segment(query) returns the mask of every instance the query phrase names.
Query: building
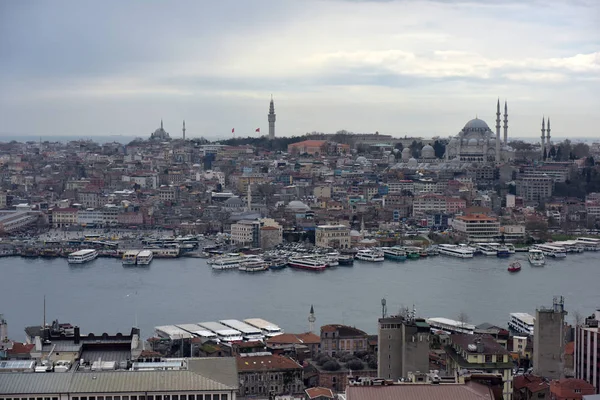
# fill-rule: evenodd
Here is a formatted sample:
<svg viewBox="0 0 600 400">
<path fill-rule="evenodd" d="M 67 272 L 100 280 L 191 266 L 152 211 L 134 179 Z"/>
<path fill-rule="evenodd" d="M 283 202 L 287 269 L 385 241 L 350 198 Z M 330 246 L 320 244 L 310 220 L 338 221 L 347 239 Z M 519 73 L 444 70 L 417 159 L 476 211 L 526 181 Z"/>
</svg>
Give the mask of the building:
<svg viewBox="0 0 600 400">
<path fill-rule="evenodd" d="M 550 400 L 582 400 L 584 395 L 591 395 L 596 393 L 593 385 L 581 379 L 570 378 L 555 380 L 550 382 Z"/>
<path fill-rule="evenodd" d="M 159 188 L 159 197 L 161 201 L 166 202 L 176 202 L 178 199 L 179 192 L 179 188 L 175 186 L 170 185 L 168 186 L 164 185 Z"/>
<path fill-rule="evenodd" d="M 0 213 L 0 234 L 9 234 L 26 228 L 36 223 L 40 214 L 39 212 L 27 211 L 4 211 Z"/>
<path fill-rule="evenodd" d="M 281 243 L 282 243 L 283 239 L 283 232 L 282 227 L 268 226 L 262 226 L 260 229 L 260 243 L 261 243 L 260 247 L 263 249 L 270 249 L 276 246 Z"/>
<path fill-rule="evenodd" d="M 452 138 L 446 147 L 446 152 L 444 157 L 446 161 L 454 160 L 483 163 L 499 163 L 503 161 L 511 161 L 514 157 L 514 151 L 508 145 L 507 130 L 508 132 L 508 122 L 507 105 L 505 101 L 504 118 L 504 140 L 500 136 L 500 104 L 498 100 L 497 106 L 496 133 L 495 135 L 485 121 L 477 118 L 470 120 L 458 134 Z"/>
<path fill-rule="evenodd" d="M 268 116 L 269 130 L 269 134 L 268 138 L 270 139 L 274 139 L 275 137 L 275 129 L 276 115 L 274 109 L 274 104 L 272 96 L 271 98 Z"/>
<path fill-rule="evenodd" d="M 260 231 L 261 225 L 260 221 L 256 220 L 251 221 L 247 220 L 243 220 L 231 225 L 231 239 L 234 244 L 238 245 L 242 245 L 249 246 L 257 248 L 261 246 L 260 237 Z"/>
<path fill-rule="evenodd" d="M 323 140 L 307 140 L 301 142 L 290 144 L 288 146 L 288 153 L 295 154 L 323 155 L 327 153 L 327 141 Z"/>
<path fill-rule="evenodd" d="M 331 389 L 327 388 L 318 387 L 314 387 L 305 390 L 305 400 L 333 400 L 337 398 L 333 393 Z"/>
<path fill-rule="evenodd" d="M 500 224 L 497 218 L 492 217 L 482 214 L 467 214 L 469 215 L 455 217 L 452 221 L 452 226 L 454 233 L 462 239 L 475 242 L 487 242 L 496 240 L 500 234 Z"/>
<path fill-rule="evenodd" d="M 171 140 L 169 133 L 165 131 L 163 127 L 163 122 L 161 118 L 161 121 L 160 128 L 156 129 L 151 135 L 150 140 L 159 141 Z"/>
<path fill-rule="evenodd" d="M 320 335 L 321 339 L 321 351 L 332 357 L 337 353 L 341 352 L 348 353 L 352 353 L 364 351 L 368 350 L 368 335 L 363 331 L 356 328 L 344 325 L 334 324 L 322 326 Z"/>
<path fill-rule="evenodd" d="M 64 227 L 77 224 L 78 218 L 78 208 L 56 208 L 52 210 L 52 222 L 55 227 Z"/>
<path fill-rule="evenodd" d="M 301 365 L 287 357 L 262 352 L 264 353 L 254 353 L 242 354 L 236 357 L 239 382 L 239 392 L 240 396 L 253 396 L 266 397 L 270 395 L 295 394 L 303 393 L 304 389 L 303 380 L 303 369 Z"/>
<path fill-rule="evenodd" d="M 525 375 L 518 375 L 513 378 L 513 400 L 550 400 L 550 383 L 545 379 L 535 375 L 527 374 Z"/>
<path fill-rule="evenodd" d="M 302 353 L 306 353 L 307 358 L 313 358 L 319 353 L 320 347 L 320 337 L 311 332 L 307 332 L 300 334 L 295 334 L 285 333 L 268 338 L 266 342 L 268 348 L 275 353 L 284 352 L 290 352 L 295 353 L 297 357 Z"/>
<path fill-rule="evenodd" d="M 347 226 L 341 225 L 321 225 L 316 227 L 315 236 L 315 245 L 318 247 L 326 248 L 347 249 L 351 247 L 350 240 L 350 230 Z"/>
<path fill-rule="evenodd" d="M 582 379 L 590 383 L 594 386 L 596 393 L 600 393 L 600 310 L 596 310 L 594 315 L 586 318 L 585 323 L 575 327 L 575 347 L 574 356 L 575 378 Z"/>
<path fill-rule="evenodd" d="M 498 374 L 502 377 L 503 383 L 503 398 L 506 400 L 511 400 L 513 391 L 512 385 L 513 373 L 513 364 L 508 351 L 494 340 L 491 335 L 454 334 L 450 336 L 450 344 L 445 347 L 447 358 L 447 373 L 454 374 L 464 370 L 469 371 L 482 371 L 486 373 L 491 373 Z"/>
<path fill-rule="evenodd" d="M 533 361 L 534 373 L 545 378 L 558 379 L 564 375 L 563 369 L 564 369 L 563 360 L 565 341 L 566 328 L 564 319 L 567 313 L 564 309 L 564 300 L 562 296 L 553 298 L 553 304 L 552 308 L 542 308 L 536 309 L 533 346 L 534 351 L 533 356 Z"/>
<path fill-rule="evenodd" d="M 70 371 L 59 373 L 4 372 L 10 370 L 10 362 L 3 363 L 2 367 L 5 371 L 0 371 L 0 399 L 24 399 L 31 398 L 59 400 L 80 400 L 110 398 L 136 400 L 169 398 L 174 399 L 235 400 L 238 387 L 236 364 L 233 358 L 198 358 L 180 360 L 176 362 L 134 363 L 144 370 L 131 369 L 96 372 L 73 367 Z"/>
<path fill-rule="evenodd" d="M 7 195 L 5 192 L 1 192 L 0 190 L 0 209 L 3 209 L 7 207 Z"/>
<path fill-rule="evenodd" d="M 554 179 L 545 175 L 540 176 L 521 176 L 516 181 L 516 195 L 522 197 L 526 201 L 539 203 L 540 202 L 551 197 L 554 185 Z"/>
<path fill-rule="evenodd" d="M 346 400 L 447 400 L 451 399 L 470 400 L 495 400 L 495 396 L 488 386 L 477 382 L 439 384 L 437 383 L 405 383 L 393 384 L 385 383 L 380 380 L 373 383 L 375 384 L 355 385 L 350 385 L 346 390 Z"/>
<path fill-rule="evenodd" d="M 505 242 L 518 242 L 522 241 L 525 237 L 525 225 L 505 225 L 500 228 L 500 232 Z"/>
<path fill-rule="evenodd" d="M 384 318 L 380 318 L 378 322 L 378 376 L 382 378 L 395 380 L 408 377 L 409 372 L 417 373 L 417 371 L 424 372 L 429 371 L 429 349 L 430 327 L 423 319 L 410 319 L 399 316 Z"/>
</svg>

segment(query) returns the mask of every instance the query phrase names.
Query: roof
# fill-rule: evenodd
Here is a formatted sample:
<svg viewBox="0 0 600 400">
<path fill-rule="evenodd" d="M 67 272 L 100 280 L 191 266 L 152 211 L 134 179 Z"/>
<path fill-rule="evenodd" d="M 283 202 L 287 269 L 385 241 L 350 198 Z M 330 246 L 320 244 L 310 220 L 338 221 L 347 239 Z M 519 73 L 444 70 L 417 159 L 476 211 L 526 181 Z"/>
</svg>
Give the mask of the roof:
<svg viewBox="0 0 600 400">
<path fill-rule="evenodd" d="M 287 333 L 281 334 L 267 339 L 267 344 L 320 344 L 320 337 L 311 332 L 307 332 L 305 333 L 297 334 Z"/>
<path fill-rule="evenodd" d="M 298 147 L 305 146 L 318 147 L 322 146 L 327 142 L 324 140 L 307 140 L 305 141 L 299 142 L 287 145 L 289 146 L 287 147 Z"/>
<path fill-rule="evenodd" d="M 416 384 L 404 384 L 385 386 L 348 386 L 346 390 L 346 396 L 347 400 L 485 400 L 494 400 L 493 396 L 487 387 L 473 382 L 468 385 L 438 385 Z"/>
<path fill-rule="evenodd" d="M 319 387 L 315 387 L 313 388 L 309 388 L 305 390 L 306 394 L 308 395 L 309 399 L 312 399 L 320 397 L 326 397 L 332 399 L 336 398 L 335 397 L 331 389 L 327 388 Z"/>
<path fill-rule="evenodd" d="M 30 344 L 15 342 L 12 343 L 12 348 L 11 348 L 6 352 L 10 355 L 25 354 L 29 354 L 31 351 L 35 346 L 35 344 Z"/>
<path fill-rule="evenodd" d="M 477 351 L 470 351 L 468 347 L 470 344 L 474 345 L 479 339 L 484 347 L 482 354 L 508 354 L 508 351 L 495 340 L 492 336 L 487 334 L 482 335 L 474 334 L 476 335 L 466 334 L 452 334 L 451 339 L 452 343 L 458 345 L 465 351 L 469 353 L 477 353 Z"/>
<path fill-rule="evenodd" d="M 520 390 L 526 387 L 530 392 L 535 393 L 539 391 L 546 390 L 550 387 L 549 383 L 543 378 L 539 376 L 533 375 L 518 375 L 513 377 L 513 386 L 515 390 Z"/>
<path fill-rule="evenodd" d="M 454 219 L 465 221 L 481 221 L 496 222 L 497 220 L 496 218 L 487 216 L 488 215 L 482 214 L 470 214 L 462 216 L 458 216 Z"/>
<path fill-rule="evenodd" d="M 287 370 L 302 369 L 301 365 L 289 358 L 278 355 L 265 355 L 261 356 L 253 356 L 243 357 L 241 356 L 237 357 L 237 366 L 239 372 L 247 372 L 269 370 Z"/>
<path fill-rule="evenodd" d="M 367 333 L 361 330 L 354 327 L 344 325 L 334 324 L 328 324 L 330 325 L 325 325 L 321 327 L 321 332 L 335 332 L 337 331 L 340 338 L 345 337 L 354 337 L 361 336 L 368 337 Z"/>
</svg>

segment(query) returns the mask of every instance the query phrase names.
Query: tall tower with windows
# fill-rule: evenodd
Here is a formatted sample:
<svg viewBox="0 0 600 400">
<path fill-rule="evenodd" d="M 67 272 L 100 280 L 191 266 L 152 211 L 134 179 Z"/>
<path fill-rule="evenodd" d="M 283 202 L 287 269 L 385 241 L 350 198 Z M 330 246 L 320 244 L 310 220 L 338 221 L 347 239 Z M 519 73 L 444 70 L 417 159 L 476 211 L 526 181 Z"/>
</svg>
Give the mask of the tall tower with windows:
<svg viewBox="0 0 600 400">
<path fill-rule="evenodd" d="M 269 139 L 274 139 L 275 137 L 275 127 L 276 115 L 274 109 L 274 102 L 272 96 L 271 97 L 269 111 L 268 117 L 269 129 Z"/>
<path fill-rule="evenodd" d="M 308 319 L 309 325 L 309 331 L 310 333 L 314 333 L 314 326 L 316 319 L 313 306 L 312 304 L 311 306 Z"/>
</svg>

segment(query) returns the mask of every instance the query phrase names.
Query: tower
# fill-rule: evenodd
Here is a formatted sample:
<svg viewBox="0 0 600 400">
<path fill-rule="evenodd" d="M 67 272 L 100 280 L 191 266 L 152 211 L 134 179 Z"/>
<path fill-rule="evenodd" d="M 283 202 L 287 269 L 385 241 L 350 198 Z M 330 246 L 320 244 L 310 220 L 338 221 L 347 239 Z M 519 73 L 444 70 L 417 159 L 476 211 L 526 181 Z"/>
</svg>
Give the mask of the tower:
<svg viewBox="0 0 600 400">
<path fill-rule="evenodd" d="M 497 102 L 496 123 L 496 131 L 495 152 L 495 159 L 496 163 L 500 163 L 500 139 L 501 141 L 500 134 L 500 114 L 501 116 L 499 97 Z"/>
<path fill-rule="evenodd" d="M 542 120 L 541 137 L 541 149 L 542 157 L 543 159 L 543 155 L 546 150 L 545 139 L 545 118 L 544 116 Z"/>
<path fill-rule="evenodd" d="M 274 139 L 275 137 L 275 127 L 276 115 L 274 109 L 274 104 L 272 96 L 271 97 L 271 98 L 268 117 L 269 129 L 269 139 Z"/>
<path fill-rule="evenodd" d="M 505 100 L 504 111 L 504 125 L 503 129 L 504 141 L 504 146 L 507 146 L 507 140 L 508 122 L 507 103 Z"/>
<path fill-rule="evenodd" d="M 550 132 L 551 134 L 550 122 L 550 118 L 548 118 L 547 121 L 547 133 L 546 142 L 549 152 L 549 150 L 551 146 L 551 137 Z"/>
<path fill-rule="evenodd" d="M 316 320 L 316 319 L 313 306 L 312 304 L 311 306 L 308 319 L 309 325 L 309 331 L 310 333 L 314 333 L 314 324 Z"/>
<path fill-rule="evenodd" d="M 161 128 L 160 126 L 161 131 L 164 130 L 163 127 L 163 121 L 161 117 Z"/>
<path fill-rule="evenodd" d="M 251 189 L 251 185 L 249 184 L 248 183 L 247 194 L 247 205 L 248 211 L 251 211 L 252 199 Z"/>
<path fill-rule="evenodd" d="M 0 344 L 3 343 L 8 342 L 8 326 L 7 322 L 4 318 L 3 314 L 0 314 Z"/>
<path fill-rule="evenodd" d="M 185 134 L 186 136 L 186 129 L 185 120 L 183 120 L 183 125 L 182 130 L 183 138 L 184 142 L 186 139 Z"/>
<path fill-rule="evenodd" d="M 536 310 L 536 316 L 534 325 L 533 356 L 533 365 L 535 374 L 546 378 L 557 379 L 564 377 L 564 367 L 563 362 L 566 330 L 565 325 L 565 317 L 567 313 L 564 309 L 564 299 L 561 295 L 553 298 L 553 304 L 552 308 L 542 307 Z"/>
</svg>

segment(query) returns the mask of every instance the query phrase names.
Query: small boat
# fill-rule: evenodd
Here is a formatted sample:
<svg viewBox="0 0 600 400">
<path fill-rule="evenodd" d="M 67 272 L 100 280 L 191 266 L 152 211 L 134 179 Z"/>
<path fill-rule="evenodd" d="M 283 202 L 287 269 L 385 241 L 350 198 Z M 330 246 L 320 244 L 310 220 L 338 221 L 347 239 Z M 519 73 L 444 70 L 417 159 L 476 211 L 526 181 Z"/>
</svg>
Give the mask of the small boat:
<svg viewBox="0 0 600 400">
<path fill-rule="evenodd" d="M 509 264 L 508 271 L 511 272 L 517 272 L 521 270 L 521 264 L 517 261 L 515 261 Z"/>
<path fill-rule="evenodd" d="M 269 269 L 276 270 L 283 269 L 287 267 L 287 261 L 283 258 L 278 258 L 270 260 Z"/>
<path fill-rule="evenodd" d="M 240 271 L 249 272 L 256 272 L 265 271 L 269 269 L 269 264 L 265 261 L 261 259 L 254 259 L 252 260 L 241 262 L 238 268 Z"/>
<path fill-rule="evenodd" d="M 528 252 L 528 257 L 529 263 L 533 266 L 543 266 L 545 263 L 545 258 L 544 254 L 541 250 L 535 249 L 530 249 Z"/>
<path fill-rule="evenodd" d="M 338 258 L 338 262 L 340 266 L 352 266 L 354 262 L 354 257 L 350 255 L 340 255 Z"/>
</svg>

